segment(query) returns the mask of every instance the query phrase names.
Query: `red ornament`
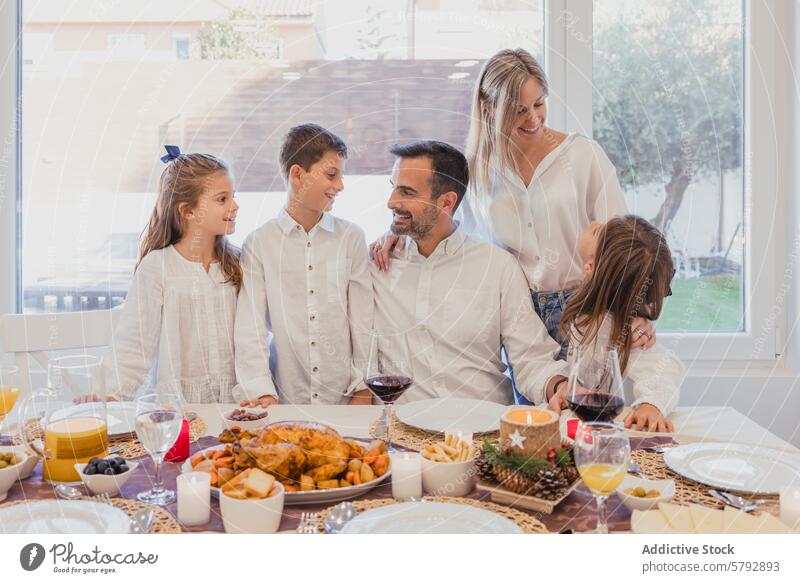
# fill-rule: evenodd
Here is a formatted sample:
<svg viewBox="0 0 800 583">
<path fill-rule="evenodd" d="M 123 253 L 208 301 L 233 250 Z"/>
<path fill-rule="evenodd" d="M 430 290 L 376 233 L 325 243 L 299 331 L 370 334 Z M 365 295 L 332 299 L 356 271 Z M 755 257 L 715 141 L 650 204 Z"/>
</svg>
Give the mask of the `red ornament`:
<svg viewBox="0 0 800 583">
<path fill-rule="evenodd" d="M 548 453 L 547 456 L 548 461 L 552 462 L 555 460 L 556 456 L 556 448 L 551 448 Z"/>
<path fill-rule="evenodd" d="M 189 421 L 184 417 L 179 435 L 175 443 L 165 456 L 164 460 L 175 462 L 185 461 L 189 456 Z"/>
</svg>

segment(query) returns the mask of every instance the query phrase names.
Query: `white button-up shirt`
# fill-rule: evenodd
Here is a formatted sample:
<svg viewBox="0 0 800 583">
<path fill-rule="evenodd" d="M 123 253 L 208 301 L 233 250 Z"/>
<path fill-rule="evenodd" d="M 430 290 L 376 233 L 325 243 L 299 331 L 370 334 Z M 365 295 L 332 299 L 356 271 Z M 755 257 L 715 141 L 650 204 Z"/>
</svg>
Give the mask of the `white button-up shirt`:
<svg viewBox="0 0 800 583">
<path fill-rule="evenodd" d="M 284 209 L 278 215 L 248 236 L 243 247 L 242 261 L 244 280 L 236 315 L 235 336 L 237 379 L 250 398 L 271 394 L 279 397 L 281 402 L 300 404 L 338 404 L 363 383 L 363 368 L 368 348 L 368 333 L 372 324 L 373 299 L 364 232 L 359 227 L 326 213 L 308 233 Z"/>
<path fill-rule="evenodd" d="M 572 289 L 579 285 L 584 273 L 583 266 L 577 247 L 579 237 L 592 221 L 606 222 L 612 217 L 627 214 L 625 199 L 613 165 L 603 150 L 595 141 L 578 134 L 571 134 L 539 163 L 529 184 L 525 186 L 513 170 L 506 168 L 492 179 L 489 196 L 478 196 L 471 190 L 461 204 L 465 229 L 499 243 L 517 257 L 532 291 L 554 291 Z"/>
<path fill-rule="evenodd" d="M 156 385 L 159 390 L 173 390 L 182 394 L 188 403 L 236 402 L 245 395 L 236 390 L 233 342 L 233 331 L 237 297 L 236 286 L 224 281 L 225 277 L 218 263 L 211 264 L 207 273 L 200 263 L 187 260 L 172 246 L 147 253 L 138 265 L 108 352 L 103 361 L 107 392 L 125 400 L 133 398 L 140 385 Z"/>
<path fill-rule="evenodd" d="M 375 329 L 405 331 L 411 353 L 414 383 L 398 402 L 449 396 L 482 399 L 507 404 L 513 403 L 511 382 L 500 352 L 505 346 L 518 388 L 543 393 L 546 383 L 555 374 L 567 375 L 565 362 L 553 360 L 561 348 L 548 335 L 541 321 L 534 311 L 525 278 L 515 258 L 504 250 L 481 239 L 466 235 L 459 227 L 426 258 L 419 254 L 416 243 L 407 236 L 404 249 L 393 252 L 391 269 L 384 273 L 371 264 L 376 306 Z"/>
</svg>

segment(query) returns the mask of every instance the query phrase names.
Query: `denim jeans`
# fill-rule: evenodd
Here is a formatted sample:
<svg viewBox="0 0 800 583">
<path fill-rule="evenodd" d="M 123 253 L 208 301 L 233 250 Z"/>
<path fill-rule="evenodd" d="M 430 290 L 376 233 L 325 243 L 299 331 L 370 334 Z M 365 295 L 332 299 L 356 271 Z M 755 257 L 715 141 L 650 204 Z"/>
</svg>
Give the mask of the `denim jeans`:
<svg viewBox="0 0 800 583">
<path fill-rule="evenodd" d="M 563 313 L 564 306 L 574 293 L 576 289 L 550 292 L 537 292 L 531 291 L 531 295 L 534 309 L 542 321 L 549 335 L 561 345 L 561 350 L 558 355 L 557 359 L 566 359 L 567 349 L 566 339 L 561 335 L 559 329 Z M 515 404 L 533 405 L 517 391 L 512 370 L 511 375 Z"/>
</svg>

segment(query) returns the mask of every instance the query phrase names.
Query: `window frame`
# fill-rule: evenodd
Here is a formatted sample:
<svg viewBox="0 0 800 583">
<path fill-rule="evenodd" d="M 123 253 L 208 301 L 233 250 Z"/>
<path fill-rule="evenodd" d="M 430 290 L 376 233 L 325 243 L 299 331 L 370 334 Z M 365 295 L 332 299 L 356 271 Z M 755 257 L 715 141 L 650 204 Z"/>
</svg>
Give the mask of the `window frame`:
<svg viewBox="0 0 800 583">
<path fill-rule="evenodd" d="M 782 110 L 777 87 L 778 76 L 789 74 L 776 63 L 776 28 L 780 26 L 766 0 L 745 0 L 744 127 L 744 235 L 746 244 L 743 280 L 745 331 L 735 333 L 697 332 L 659 334 L 660 342 L 676 351 L 684 360 L 696 365 L 766 367 L 776 364 L 787 325 L 785 310 L 775 312 L 779 272 L 777 266 L 792 258 L 778 243 L 788 242 L 791 232 L 781 209 L 789 202 L 779 200 L 778 189 L 781 185 L 778 145 L 791 143 L 792 124 L 778 124 L 774 121 Z M 0 131 L 11 144 L 2 151 L 0 182 L 0 313 L 19 312 L 22 306 L 19 272 L 21 245 L 21 134 L 20 118 L 22 17 L 21 0 L 0 3 L 0 50 L 7 64 L 0 69 Z M 549 109 L 550 123 L 555 127 L 592 136 L 592 0 L 544 0 L 544 55 L 551 87 Z M 752 193 L 758 193 L 756 205 Z"/>
</svg>

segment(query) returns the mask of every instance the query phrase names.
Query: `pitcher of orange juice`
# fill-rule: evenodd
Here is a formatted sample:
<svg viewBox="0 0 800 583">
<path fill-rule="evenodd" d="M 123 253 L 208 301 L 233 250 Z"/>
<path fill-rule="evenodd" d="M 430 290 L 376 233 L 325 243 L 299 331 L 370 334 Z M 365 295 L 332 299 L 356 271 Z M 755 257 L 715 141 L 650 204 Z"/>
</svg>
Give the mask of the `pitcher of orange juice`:
<svg viewBox="0 0 800 583">
<path fill-rule="evenodd" d="M 73 464 L 87 462 L 93 457 L 107 455 L 109 441 L 107 427 L 106 397 L 103 380 L 100 359 L 87 355 L 53 358 L 48 364 L 48 387 L 33 392 L 21 402 L 20 433 L 23 442 L 43 460 L 43 479 L 53 482 L 79 482 L 80 478 Z"/>
</svg>

